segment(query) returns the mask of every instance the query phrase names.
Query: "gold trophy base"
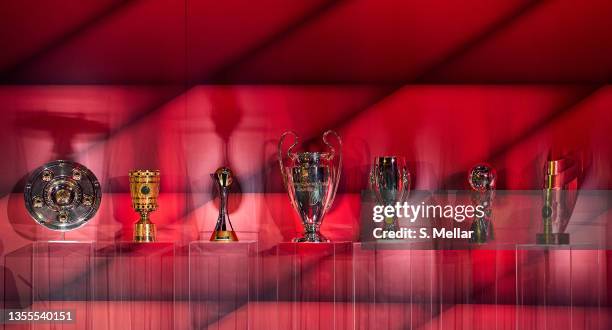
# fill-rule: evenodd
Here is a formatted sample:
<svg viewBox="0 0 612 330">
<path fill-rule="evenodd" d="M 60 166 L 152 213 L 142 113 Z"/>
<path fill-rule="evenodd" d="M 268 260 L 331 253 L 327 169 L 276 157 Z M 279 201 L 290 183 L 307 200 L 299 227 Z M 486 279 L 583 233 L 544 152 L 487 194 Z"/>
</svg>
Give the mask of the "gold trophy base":
<svg viewBox="0 0 612 330">
<path fill-rule="evenodd" d="M 151 242 L 156 242 L 156 229 L 155 224 L 151 223 L 136 223 L 134 226 L 134 242 L 142 243 Z"/>
<path fill-rule="evenodd" d="M 566 245 L 570 243 L 570 237 L 569 233 L 536 233 L 536 243 L 543 245 Z"/>
<path fill-rule="evenodd" d="M 211 236 L 210 241 L 221 242 L 234 242 L 238 241 L 238 237 L 234 231 L 213 231 L 212 235 Z"/>
</svg>

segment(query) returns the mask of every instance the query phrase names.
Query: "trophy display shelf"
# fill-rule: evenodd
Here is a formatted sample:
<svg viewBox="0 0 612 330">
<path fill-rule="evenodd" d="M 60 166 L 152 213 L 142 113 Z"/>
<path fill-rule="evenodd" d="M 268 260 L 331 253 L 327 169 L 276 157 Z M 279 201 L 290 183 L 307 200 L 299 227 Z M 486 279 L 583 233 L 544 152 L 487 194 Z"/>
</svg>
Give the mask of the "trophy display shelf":
<svg viewBox="0 0 612 330">
<path fill-rule="evenodd" d="M 63 310 L 72 311 L 76 321 L 65 325 L 68 328 L 80 329 L 92 327 L 93 314 L 95 263 L 94 265 L 95 243 L 90 241 L 80 241 L 58 240 L 56 241 L 36 241 L 32 243 L 32 261 L 31 265 L 32 293 L 30 310 L 35 311 Z M 79 315 L 76 319 L 74 308 L 74 302 L 79 302 Z"/>
<path fill-rule="evenodd" d="M 121 306 L 117 308 L 109 308 L 105 311 L 108 319 L 119 324 L 129 324 L 135 329 L 168 329 L 173 327 L 175 322 L 174 309 L 176 248 L 175 243 L 171 242 L 138 243 L 134 242 L 113 242 L 96 250 L 96 263 L 105 267 L 99 267 L 96 273 L 100 278 L 96 280 L 97 287 L 96 291 L 101 300 L 113 301 Z M 155 308 L 149 308 L 145 306 L 155 306 Z"/>
<path fill-rule="evenodd" d="M 353 328 L 353 301 L 352 242 L 302 243 L 294 243 L 288 242 L 278 244 L 275 248 L 275 261 L 266 267 L 266 271 L 274 272 L 276 280 L 274 285 L 273 296 L 279 306 L 289 306 L 287 312 L 278 313 L 276 321 L 279 329 L 302 329 L 323 328 L 346 329 Z"/>
<path fill-rule="evenodd" d="M 353 243 L 353 270 L 355 301 L 355 316 L 356 328 L 375 328 L 379 327 L 387 329 L 418 328 L 423 324 L 435 319 L 448 308 L 459 305 L 466 311 L 454 324 L 474 324 L 485 320 L 486 316 L 468 309 L 473 304 L 488 304 L 497 308 L 496 302 L 503 294 L 498 283 L 503 277 L 505 264 L 514 265 L 514 245 L 502 244 L 492 247 L 492 243 L 482 244 L 474 244 L 466 242 L 460 246 L 442 246 L 433 242 L 374 241 Z M 451 314 L 446 316 L 446 320 L 458 315 Z"/>
<path fill-rule="evenodd" d="M 554 329 L 572 327 L 585 327 L 585 322 L 589 324 L 588 328 L 601 328 L 602 319 L 597 317 L 586 319 L 582 317 L 576 317 L 575 310 L 586 308 L 593 309 L 601 309 L 604 296 L 602 292 L 606 282 L 605 277 L 605 250 L 598 249 L 589 244 L 545 245 L 539 244 L 518 244 L 516 248 L 516 252 L 517 327 L 521 329 Z"/>
<path fill-rule="evenodd" d="M 409 244 L 403 244 L 394 240 L 383 240 L 385 241 L 359 242 L 353 244 L 353 253 L 354 305 L 355 329 L 373 329 L 377 328 L 388 329 L 412 328 L 412 318 L 418 308 L 417 304 L 411 304 L 411 299 L 413 292 L 413 276 L 412 251 Z M 430 274 L 431 266 L 422 267 L 418 267 L 420 274 Z M 431 297 L 424 297 L 418 296 L 419 301 L 432 301 Z M 430 285 L 432 281 L 426 281 L 418 285 Z"/>
<path fill-rule="evenodd" d="M 194 329 L 209 328 L 245 329 L 254 327 L 256 314 L 252 309 L 251 302 L 257 301 L 257 282 L 259 269 L 258 248 L 258 241 L 242 241 L 233 242 L 203 241 L 194 241 L 189 244 L 189 317 L 190 327 Z M 227 328 L 228 323 L 231 327 Z"/>
</svg>

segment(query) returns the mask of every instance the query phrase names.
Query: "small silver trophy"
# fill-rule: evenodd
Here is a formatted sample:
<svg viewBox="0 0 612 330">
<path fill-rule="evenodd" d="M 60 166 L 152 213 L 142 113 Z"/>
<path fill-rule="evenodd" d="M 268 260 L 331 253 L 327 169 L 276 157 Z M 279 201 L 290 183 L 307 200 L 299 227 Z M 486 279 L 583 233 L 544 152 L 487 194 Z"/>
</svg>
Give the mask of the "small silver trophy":
<svg viewBox="0 0 612 330">
<path fill-rule="evenodd" d="M 69 231 L 80 227 L 87 223 L 95 214 L 99 207 L 102 195 L 100 185 L 94 174 L 84 166 L 75 162 L 64 160 L 57 160 L 48 163 L 34 170 L 26 183 L 24 193 L 25 205 L 31 217 L 39 224 L 49 229 L 59 231 Z"/>
<path fill-rule="evenodd" d="M 471 226 L 472 233 L 471 241 L 475 243 L 485 243 L 490 240 L 494 240 L 493 229 L 493 225 L 491 220 L 492 212 L 492 205 L 494 197 L 497 176 L 496 171 L 493 167 L 487 164 L 476 164 L 470 171 L 468 175 L 468 181 L 472 190 L 472 201 L 475 206 L 482 205 L 484 209 L 484 216 L 480 217 L 476 217 Z"/>
<path fill-rule="evenodd" d="M 410 191 L 411 179 L 406 163 L 405 158 L 397 156 L 380 156 L 375 158 L 373 166 L 370 175 L 370 183 L 371 189 L 375 194 L 378 203 L 386 206 L 405 201 L 408 196 Z M 384 218 L 383 231 L 395 231 L 399 230 L 399 226 L 397 217 Z"/>
<path fill-rule="evenodd" d="M 278 160 L 285 187 L 289 195 L 292 205 L 301 218 L 304 228 L 304 235 L 293 239 L 294 242 L 329 242 L 320 232 L 320 227 L 324 216 L 331 206 L 335 197 L 340 177 L 342 162 L 341 150 L 342 144 L 340 137 L 336 132 L 329 130 L 323 134 L 323 142 L 330 150 L 326 152 L 293 152 L 293 148 L 299 143 L 299 137 L 294 131 L 288 131 L 282 134 L 278 147 Z M 287 149 L 286 153 L 283 152 L 283 142 L 288 135 L 293 135 L 294 143 Z M 337 149 L 329 143 L 328 138 L 332 134 L 337 140 Z M 284 163 L 285 153 L 288 161 L 288 166 Z"/>
</svg>

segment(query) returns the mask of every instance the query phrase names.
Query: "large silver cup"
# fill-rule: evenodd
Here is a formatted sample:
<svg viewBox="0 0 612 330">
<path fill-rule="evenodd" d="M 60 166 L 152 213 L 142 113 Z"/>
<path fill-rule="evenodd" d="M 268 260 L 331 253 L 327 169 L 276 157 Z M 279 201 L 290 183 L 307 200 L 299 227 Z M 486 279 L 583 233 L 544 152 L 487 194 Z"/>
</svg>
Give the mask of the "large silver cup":
<svg viewBox="0 0 612 330">
<path fill-rule="evenodd" d="M 405 201 L 410 191 L 411 180 L 409 172 L 404 158 L 397 156 L 380 156 L 375 158 L 373 166 L 370 175 L 370 186 L 376 197 L 378 203 L 386 206 Z M 388 231 L 395 231 L 399 230 L 399 225 L 396 216 L 384 219 L 383 230 Z"/>
<path fill-rule="evenodd" d="M 330 150 L 326 152 L 292 152 L 299 142 L 299 137 L 294 131 L 288 131 L 282 134 L 278 147 L 278 158 L 283 181 L 293 206 L 301 218 L 304 228 L 304 235 L 293 239 L 294 242 L 329 242 L 320 232 L 320 228 L 324 216 L 331 206 L 335 197 L 340 177 L 342 162 L 341 151 L 342 143 L 340 137 L 336 132 L 330 130 L 323 133 L 323 142 Z M 294 143 L 283 153 L 283 145 L 285 138 L 291 134 L 294 138 Z M 337 138 L 337 149 L 329 143 L 328 138 L 331 134 Z"/>
</svg>

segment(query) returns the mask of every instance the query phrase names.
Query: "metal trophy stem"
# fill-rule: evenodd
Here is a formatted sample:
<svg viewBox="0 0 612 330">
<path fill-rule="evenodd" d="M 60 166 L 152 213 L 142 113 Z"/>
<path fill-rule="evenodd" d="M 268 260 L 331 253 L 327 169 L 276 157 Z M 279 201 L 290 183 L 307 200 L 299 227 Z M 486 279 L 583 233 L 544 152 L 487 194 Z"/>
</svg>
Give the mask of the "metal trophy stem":
<svg viewBox="0 0 612 330">
<path fill-rule="evenodd" d="M 133 238 L 134 242 L 142 243 L 147 242 L 152 242 L 156 241 L 156 226 L 150 220 L 149 213 L 154 211 L 158 208 L 157 199 L 159 194 L 160 178 L 160 170 L 134 170 L 129 172 L 130 190 L 132 201 L 132 206 L 136 212 L 140 213 L 140 219 L 134 226 L 134 234 Z"/>
<path fill-rule="evenodd" d="M 394 205 L 398 202 L 403 202 L 407 198 L 410 191 L 410 175 L 404 158 L 399 156 L 380 156 L 375 158 L 373 166 L 370 175 L 370 181 L 371 189 L 375 194 L 378 203 L 385 205 Z M 383 228 L 384 231 L 396 231 L 400 229 L 396 216 L 384 219 Z"/>
<path fill-rule="evenodd" d="M 214 172 L 211 176 L 218 188 L 220 196 L 220 200 L 219 215 L 213 232 L 209 241 L 224 242 L 238 241 L 238 237 L 233 229 L 229 216 L 229 213 L 227 207 L 227 203 L 230 187 L 233 182 L 233 175 L 230 169 L 226 167 L 221 167 Z"/>
<path fill-rule="evenodd" d="M 477 206 L 482 205 L 484 209 L 484 216 L 475 218 L 471 226 L 471 230 L 475 233 L 471 238 L 471 242 L 476 243 L 485 243 L 490 240 L 494 240 L 493 229 L 493 224 L 491 220 L 492 212 L 492 205 L 494 197 L 497 176 L 496 171 L 493 167 L 487 164 L 477 164 L 472 168 L 468 174 L 468 181 L 472 190 L 472 202 Z"/>
<path fill-rule="evenodd" d="M 291 152 L 299 142 L 299 137 L 294 131 L 288 131 L 282 134 L 278 147 L 278 156 L 280 171 L 292 205 L 301 218 L 304 229 L 304 235 L 293 239 L 294 242 L 329 242 L 320 232 L 320 228 L 323 218 L 333 203 L 337 190 L 341 172 L 342 160 L 341 150 L 342 146 L 341 137 L 335 132 L 330 130 L 323 133 L 323 141 L 330 151 L 323 152 Z M 293 135 L 294 141 L 284 154 L 283 150 L 283 142 L 288 135 Z M 331 134 L 337 139 L 337 148 L 330 144 L 328 138 Z M 288 161 L 288 167 L 285 163 L 285 154 Z"/>
</svg>

